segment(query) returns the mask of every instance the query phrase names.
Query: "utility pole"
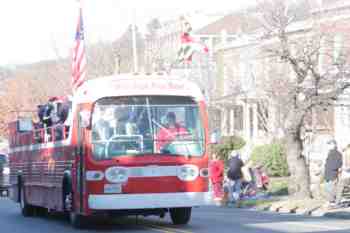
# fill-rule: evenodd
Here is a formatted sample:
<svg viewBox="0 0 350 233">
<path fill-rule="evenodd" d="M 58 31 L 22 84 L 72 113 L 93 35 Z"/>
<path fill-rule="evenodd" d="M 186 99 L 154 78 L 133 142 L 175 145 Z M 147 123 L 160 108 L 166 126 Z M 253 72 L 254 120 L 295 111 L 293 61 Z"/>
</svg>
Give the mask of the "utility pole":
<svg viewBox="0 0 350 233">
<path fill-rule="evenodd" d="M 134 71 L 136 74 L 138 71 L 138 62 L 137 51 L 136 34 L 136 8 L 134 8 L 133 11 L 133 15 L 132 32 L 132 47 L 133 49 Z"/>
</svg>

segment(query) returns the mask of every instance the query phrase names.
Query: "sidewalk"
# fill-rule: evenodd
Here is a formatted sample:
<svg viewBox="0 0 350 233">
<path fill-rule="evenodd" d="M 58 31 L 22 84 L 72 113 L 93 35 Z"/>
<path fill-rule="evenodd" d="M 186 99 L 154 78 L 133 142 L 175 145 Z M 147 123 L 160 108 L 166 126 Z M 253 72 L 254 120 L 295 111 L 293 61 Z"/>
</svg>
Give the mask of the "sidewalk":
<svg viewBox="0 0 350 233">
<path fill-rule="evenodd" d="M 279 213 L 284 214 L 292 214 L 308 216 L 319 217 L 323 217 L 339 219 L 343 219 L 350 220 L 350 207 L 333 209 L 327 209 L 323 208 L 322 203 L 317 201 L 308 203 L 307 204 L 298 202 L 293 203 L 289 202 L 287 198 L 279 197 L 282 199 L 276 200 L 271 199 L 272 202 L 256 206 L 250 206 L 248 205 L 240 207 L 239 208 L 246 209 L 257 211 L 266 211 Z M 222 203 L 218 202 L 212 201 L 212 207 L 231 208 L 237 208 L 236 205 L 226 205 Z"/>
<path fill-rule="evenodd" d="M 302 202 L 304 201 L 292 203 L 288 201 L 284 202 L 277 202 L 269 205 L 253 208 L 257 211 L 268 211 L 272 212 L 283 213 L 309 216 L 318 217 L 322 217 L 342 219 L 350 219 L 350 207 L 339 208 L 335 209 L 327 209 L 323 207 L 324 203 L 316 201 L 309 201 L 311 202 L 306 204 Z"/>
</svg>

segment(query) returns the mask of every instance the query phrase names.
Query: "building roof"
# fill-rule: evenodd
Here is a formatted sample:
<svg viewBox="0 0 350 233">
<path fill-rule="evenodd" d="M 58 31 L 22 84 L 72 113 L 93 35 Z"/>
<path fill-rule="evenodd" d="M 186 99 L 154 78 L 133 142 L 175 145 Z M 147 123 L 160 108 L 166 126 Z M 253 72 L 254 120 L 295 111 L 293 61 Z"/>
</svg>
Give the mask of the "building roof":
<svg viewBox="0 0 350 233">
<path fill-rule="evenodd" d="M 260 18 L 258 15 L 259 11 L 256 6 L 248 9 L 238 11 L 228 14 L 214 22 L 203 27 L 197 30 L 196 29 L 196 34 L 212 35 L 216 35 L 220 34 L 225 29 L 227 34 L 233 34 L 250 33 L 257 30 L 262 26 L 262 21 L 261 23 Z M 301 1 L 294 4 L 295 9 L 292 11 L 296 12 L 294 21 L 301 21 L 306 19 L 310 16 L 310 12 L 312 5 L 307 2 Z"/>
<path fill-rule="evenodd" d="M 332 11 L 350 7 L 350 2 L 347 0 L 313 0 L 315 1 L 311 1 L 310 3 L 313 9 L 313 13 L 327 12 L 331 12 Z"/>
<path fill-rule="evenodd" d="M 221 30 L 226 30 L 227 35 L 228 34 L 236 34 L 242 32 L 248 32 L 257 29 L 260 25 L 258 21 L 251 13 L 241 12 L 236 12 L 227 15 L 214 22 L 203 27 L 199 29 L 194 33 L 198 34 L 213 35 L 218 35 L 223 31 Z"/>
<path fill-rule="evenodd" d="M 223 17 L 223 14 L 210 14 L 203 12 L 196 12 L 189 14 L 185 15 L 186 21 L 187 19 L 190 23 L 193 30 L 196 31 L 201 28 L 205 27 L 205 26 L 217 21 L 218 20 Z M 164 36 L 175 33 L 179 33 L 181 30 L 181 25 L 180 16 L 176 16 L 178 17 L 174 17 L 167 19 L 160 19 L 161 21 L 160 20 L 161 27 L 158 28 L 157 31 L 158 34 Z"/>
<path fill-rule="evenodd" d="M 322 0 L 322 5 L 325 6 L 332 6 L 336 5 L 339 6 L 344 5 L 349 3 L 348 0 Z"/>
</svg>

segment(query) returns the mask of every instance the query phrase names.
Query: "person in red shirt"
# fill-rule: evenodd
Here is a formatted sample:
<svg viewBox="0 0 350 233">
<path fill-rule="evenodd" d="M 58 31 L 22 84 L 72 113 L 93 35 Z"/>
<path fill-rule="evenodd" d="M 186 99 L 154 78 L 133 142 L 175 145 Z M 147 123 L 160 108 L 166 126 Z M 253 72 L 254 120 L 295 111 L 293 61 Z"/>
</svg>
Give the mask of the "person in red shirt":
<svg viewBox="0 0 350 233">
<path fill-rule="evenodd" d="M 174 112 L 168 112 L 167 117 L 166 115 L 167 124 L 165 127 L 161 127 L 159 131 L 156 136 L 157 146 L 157 151 L 161 151 L 164 147 L 165 146 L 173 141 L 178 137 L 188 135 L 188 133 L 187 129 L 183 127 L 179 124 L 176 121 L 176 116 Z"/>
<path fill-rule="evenodd" d="M 218 159 L 215 153 L 213 153 L 212 158 L 212 159 L 209 164 L 209 169 L 210 179 L 212 183 L 213 187 L 214 195 L 214 199 L 221 199 L 223 196 L 223 190 L 224 170 L 224 164 L 222 160 Z"/>
</svg>

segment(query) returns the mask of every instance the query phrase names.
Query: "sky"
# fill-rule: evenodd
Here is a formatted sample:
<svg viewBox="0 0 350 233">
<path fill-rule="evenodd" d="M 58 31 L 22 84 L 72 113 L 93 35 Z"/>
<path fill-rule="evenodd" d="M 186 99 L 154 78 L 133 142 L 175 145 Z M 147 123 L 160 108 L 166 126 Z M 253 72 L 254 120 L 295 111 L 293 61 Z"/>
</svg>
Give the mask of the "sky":
<svg viewBox="0 0 350 233">
<path fill-rule="evenodd" d="M 52 59 L 67 56 L 73 44 L 78 12 L 78 5 L 76 0 L 32 0 L 28 1 L 20 0 L 1 0 L 0 3 L 0 66 L 6 65 L 37 62 L 41 60 Z M 85 29 L 85 37 L 88 43 L 93 43 L 101 41 L 113 41 L 120 35 L 133 20 L 135 14 L 136 24 L 142 28 L 151 18 L 174 17 L 178 15 L 199 10 L 212 11 L 232 10 L 244 8 L 255 3 L 256 0 L 217 0 L 213 1 L 181 0 L 170 1 L 166 0 L 123 0 L 82 0 Z"/>
</svg>

